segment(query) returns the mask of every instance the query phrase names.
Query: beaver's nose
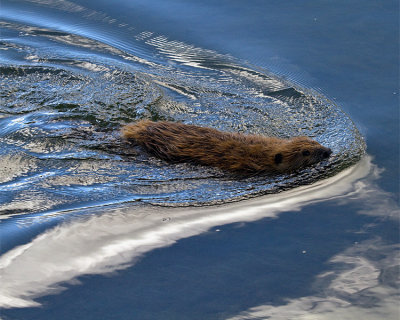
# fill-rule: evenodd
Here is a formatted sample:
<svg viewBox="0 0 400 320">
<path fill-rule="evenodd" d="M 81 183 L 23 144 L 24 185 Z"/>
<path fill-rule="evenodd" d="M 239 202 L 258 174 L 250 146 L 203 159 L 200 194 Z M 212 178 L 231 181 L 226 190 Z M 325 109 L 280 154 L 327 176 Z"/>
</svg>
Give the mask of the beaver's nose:
<svg viewBox="0 0 400 320">
<path fill-rule="evenodd" d="M 322 156 L 323 154 L 323 158 L 329 158 L 332 153 L 332 150 L 329 148 L 328 148 L 323 152 Z"/>
</svg>

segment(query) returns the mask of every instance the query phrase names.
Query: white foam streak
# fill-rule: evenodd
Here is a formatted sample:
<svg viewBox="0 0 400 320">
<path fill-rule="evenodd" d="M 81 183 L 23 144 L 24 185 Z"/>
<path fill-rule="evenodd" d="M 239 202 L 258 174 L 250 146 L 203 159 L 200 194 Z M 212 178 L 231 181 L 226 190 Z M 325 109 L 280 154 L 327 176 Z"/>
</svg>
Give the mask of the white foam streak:
<svg viewBox="0 0 400 320">
<path fill-rule="evenodd" d="M 359 164 L 342 172 L 336 176 L 309 186 L 301 187 L 294 190 L 249 201 L 245 201 L 230 205 L 204 208 L 166 209 L 146 208 L 135 209 L 131 208 L 116 209 L 108 213 L 66 223 L 45 232 L 27 244 L 13 249 L 0 257 L 0 272 L 1 278 L 0 307 L 27 307 L 39 305 L 33 300 L 37 297 L 57 292 L 62 289 L 61 284 L 86 274 L 102 274 L 123 269 L 131 265 L 144 253 L 154 249 L 170 245 L 180 239 L 202 233 L 213 227 L 228 223 L 252 221 L 266 217 L 275 217 L 279 212 L 298 210 L 307 204 L 328 199 L 360 198 L 366 193 L 370 195 L 373 184 L 367 180 L 373 178 L 377 168 L 371 164 L 371 157 L 366 157 Z M 382 196 L 382 191 L 375 191 L 375 195 Z"/>
</svg>

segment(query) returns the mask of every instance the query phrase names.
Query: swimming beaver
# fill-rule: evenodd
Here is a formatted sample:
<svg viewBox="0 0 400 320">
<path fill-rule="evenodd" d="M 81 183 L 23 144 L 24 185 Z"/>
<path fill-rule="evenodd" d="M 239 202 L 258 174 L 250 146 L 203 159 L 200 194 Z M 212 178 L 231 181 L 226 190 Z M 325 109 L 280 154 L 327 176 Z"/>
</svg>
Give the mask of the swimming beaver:
<svg viewBox="0 0 400 320">
<path fill-rule="evenodd" d="M 152 154 L 164 160 L 175 162 L 188 162 L 217 167 L 221 169 L 244 175 L 259 173 L 269 174 L 291 172 L 297 169 L 314 164 L 328 158 L 332 153 L 331 149 L 325 147 L 307 137 L 296 137 L 289 139 L 282 139 L 257 135 L 248 135 L 237 133 L 222 132 L 215 129 L 164 121 L 157 122 L 143 120 L 136 123 L 126 125 L 122 129 L 122 135 L 125 139 L 132 140 Z"/>
</svg>

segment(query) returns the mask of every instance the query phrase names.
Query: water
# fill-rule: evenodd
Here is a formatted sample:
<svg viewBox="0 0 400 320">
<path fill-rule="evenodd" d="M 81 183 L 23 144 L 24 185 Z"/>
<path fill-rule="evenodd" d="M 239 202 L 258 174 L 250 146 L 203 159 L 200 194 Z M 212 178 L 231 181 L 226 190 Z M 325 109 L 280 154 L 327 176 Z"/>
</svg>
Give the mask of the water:
<svg viewBox="0 0 400 320">
<path fill-rule="evenodd" d="M 5 42 L 9 60 L 14 59 L 13 66 L 3 66 L 4 110 L 3 125 L 5 137 L 5 147 L 7 156 L 17 148 L 20 152 L 4 161 L 28 161 L 33 167 L 19 189 L 6 184 L 5 188 L 15 190 L 14 199 L 22 193 L 31 203 L 35 197 L 45 198 L 46 204 L 41 204 L 42 211 L 65 208 L 84 202 L 99 203 L 142 202 L 169 205 L 194 205 L 225 202 L 256 195 L 274 192 L 331 175 L 356 162 L 364 152 L 364 143 L 354 124 L 340 108 L 316 93 L 301 91 L 292 85 L 227 56 L 169 39 L 164 36 L 135 31 L 126 25 L 120 25 L 117 35 L 125 37 L 120 41 L 111 40 L 113 46 L 86 37 L 102 38 L 102 34 L 72 35 L 63 31 L 22 25 L 17 22 L 3 22 L 5 33 L 22 40 L 18 51 L 25 53 L 22 62 L 13 54 L 10 42 Z M 119 130 L 122 125 L 142 118 L 165 119 L 214 127 L 224 130 L 254 133 L 285 137 L 304 135 L 317 139 L 321 144 L 333 148 L 335 155 L 334 159 L 311 170 L 307 169 L 293 176 L 259 177 L 241 182 L 218 171 L 184 165 L 167 165 L 131 148 L 119 139 Z M 18 213 L 19 204 L 9 203 L 8 211 Z M 94 17 L 94 22 L 102 25 L 101 15 L 89 11 Z M 12 176 L 5 180 L 14 182 L 14 175 L 25 176 L 12 171 Z M 80 51 L 89 47 L 90 53 Z M 23 65 L 27 59 L 32 66 Z M 132 51 L 127 53 L 120 48 Z"/>
<path fill-rule="evenodd" d="M 124 1 L 83 3 L 63 1 L 1 1 L 1 101 L 0 136 L 2 240 L 1 272 L 3 285 L 0 301 L 3 319 L 55 318 L 186 319 L 318 318 L 398 318 L 398 264 L 396 253 L 398 242 L 398 69 L 397 4 L 389 1 L 333 5 L 316 1 L 302 5 L 255 2 L 247 6 L 240 2 L 130 2 Z M 215 127 L 223 130 L 287 136 L 308 135 L 334 150 L 333 159 L 289 176 L 237 179 L 217 170 L 185 164 L 167 164 L 125 144 L 118 135 L 121 125 L 141 118 L 166 119 Z"/>
</svg>

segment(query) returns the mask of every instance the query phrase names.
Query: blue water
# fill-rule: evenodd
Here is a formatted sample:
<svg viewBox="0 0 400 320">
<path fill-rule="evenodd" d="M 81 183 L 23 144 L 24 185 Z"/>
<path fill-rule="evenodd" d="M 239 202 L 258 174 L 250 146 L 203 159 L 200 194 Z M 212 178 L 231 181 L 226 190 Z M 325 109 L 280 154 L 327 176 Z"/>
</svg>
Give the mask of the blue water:
<svg viewBox="0 0 400 320">
<path fill-rule="evenodd" d="M 398 319 L 399 167 L 399 124 L 398 3 L 394 1 L 325 2 L 231 1 L 97 1 L 2 1 L 0 11 L 0 59 L 1 77 L 0 134 L 1 290 L 0 295 L 1 319 L 310 319 Z M 291 176 L 263 177 L 238 180 L 217 170 L 182 164 L 170 165 L 128 147 L 119 137 L 119 126 L 139 118 L 168 119 L 211 126 L 226 130 L 285 136 L 306 133 L 334 150 L 335 155 L 330 161 Z"/>
</svg>

